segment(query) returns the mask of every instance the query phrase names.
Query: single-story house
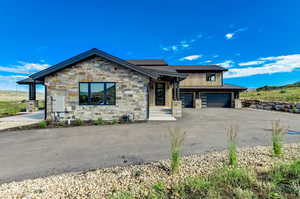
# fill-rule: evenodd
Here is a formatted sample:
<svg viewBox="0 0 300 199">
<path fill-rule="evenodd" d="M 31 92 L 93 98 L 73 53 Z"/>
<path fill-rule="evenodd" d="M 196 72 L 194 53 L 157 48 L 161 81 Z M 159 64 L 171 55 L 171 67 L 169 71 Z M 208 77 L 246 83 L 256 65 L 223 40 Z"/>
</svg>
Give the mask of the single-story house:
<svg viewBox="0 0 300 199">
<path fill-rule="evenodd" d="M 225 107 L 229 108 L 240 107 L 239 92 L 247 89 L 242 87 L 223 83 L 223 73 L 228 70 L 217 65 L 170 65 L 163 60 L 124 60 L 94 48 L 29 76 L 29 78 L 16 82 L 19 84 L 29 84 L 29 92 L 28 111 L 33 111 L 36 107 L 36 84 L 43 84 L 45 88 L 45 119 L 53 121 L 81 119 L 82 120 L 94 120 L 100 118 L 107 120 L 119 119 L 125 116 L 134 120 L 175 120 L 176 117 L 181 117 L 182 107 L 189 108 Z"/>
</svg>

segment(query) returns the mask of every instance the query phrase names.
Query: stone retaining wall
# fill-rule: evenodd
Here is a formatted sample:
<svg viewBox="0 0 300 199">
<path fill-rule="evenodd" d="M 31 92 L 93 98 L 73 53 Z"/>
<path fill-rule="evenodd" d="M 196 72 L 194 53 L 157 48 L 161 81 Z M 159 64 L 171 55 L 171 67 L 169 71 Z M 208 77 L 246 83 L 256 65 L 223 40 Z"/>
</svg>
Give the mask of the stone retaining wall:
<svg viewBox="0 0 300 199">
<path fill-rule="evenodd" d="M 300 102 L 298 103 L 279 102 L 274 101 L 270 101 L 252 100 L 242 100 L 242 103 L 243 107 L 251 108 L 255 109 L 270 110 L 285 112 L 298 113 L 299 115 L 300 111 Z"/>
</svg>

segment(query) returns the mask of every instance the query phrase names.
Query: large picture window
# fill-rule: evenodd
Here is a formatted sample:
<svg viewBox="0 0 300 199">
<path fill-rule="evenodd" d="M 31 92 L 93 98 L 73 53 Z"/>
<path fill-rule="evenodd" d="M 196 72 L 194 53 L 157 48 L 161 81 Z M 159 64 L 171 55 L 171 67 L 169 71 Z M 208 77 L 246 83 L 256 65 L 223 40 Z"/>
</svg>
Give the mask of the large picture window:
<svg viewBox="0 0 300 199">
<path fill-rule="evenodd" d="M 82 105 L 115 105 L 116 103 L 116 83 L 108 82 L 83 82 L 79 83 L 79 104 Z"/>
</svg>

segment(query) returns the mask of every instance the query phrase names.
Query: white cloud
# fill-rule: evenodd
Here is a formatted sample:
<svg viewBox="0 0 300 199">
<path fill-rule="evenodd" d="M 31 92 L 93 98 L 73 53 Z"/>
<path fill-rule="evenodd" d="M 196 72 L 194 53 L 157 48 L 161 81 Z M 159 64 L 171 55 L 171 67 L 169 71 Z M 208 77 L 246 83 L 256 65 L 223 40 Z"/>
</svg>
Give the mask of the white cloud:
<svg viewBox="0 0 300 199">
<path fill-rule="evenodd" d="M 32 63 L 21 61 L 20 62 L 19 60 L 18 65 L 6 66 L 0 66 L 0 71 L 7 72 L 16 73 L 27 74 L 39 71 L 40 70 L 42 70 L 50 66 L 48 64 L 40 63 Z"/>
<path fill-rule="evenodd" d="M 228 40 L 232 39 L 232 37 L 233 39 L 235 35 L 240 32 L 246 31 L 248 28 L 240 28 L 232 32 L 225 34 L 225 38 Z"/>
<path fill-rule="evenodd" d="M 206 60 L 205 63 L 211 63 L 213 61 L 211 60 Z"/>
<path fill-rule="evenodd" d="M 232 60 L 227 60 L 221 63 L 218 63 L 218 65 L 222 66 L 220 67 L 228 68 L 232 67 L 234 63 Z"/>
<path fill-rule="evenodd" d="M 225 35 L 226 39 L 230 40 L 228 39 L 232 39 L 235 34 L 236 33 L 228 33 Z"/>
<path fill-rule="evenodd" d="M 23 79 L 27 78 L 29 76 L 17 75 L 10 75 L 6 76 L 0 75 L 0 90 L 16 90 L 16 87 L 19 90 L 29 89 L 28 88 L 27 86 L 17 85 L 16 82 Z"/>
<path fill-rule="evenodd" d="M 238 65 L 241 66 L 258 65 L 261 64 L 265 63 L 263 62 L 265 61 L 258 60 L 256 61 L 252 61 L 239 63 Z"/>
<path fill-rule="evenodd" d="M 202 57 L 202 55 L 189 55 L 191 56 L 187 56 L 180 59 L 180 61 L 182 61 L 186 60 L 191 61 L 196 60 Z"/>
<path fill-rule="evenodd" d="M 239 68 L 233 68 L 229 71 L 225 73 L 224 77 L 228 78 L 232 78 L 249 76 L 263 74 L 270 74 L 284 72 L 291 72 L 295 69 L 300 67 L 300 54 L 293 54 L 291 55 L 279 56 L 275 57 L 271 57 L 259 58 L 260 59 L 254 61 L 266 61 L 260 66 L 255 67 Z"/>
<path fill-rule="evenodd" d="M 178 50 L 178 47 L 175 45 L 174 45 L 170 47 L 171 50 L 176 51 Z"/>
<path fill-rule="evenodd" d="M 181 50 L 187 49 L 191 47 L 193 43 L 202 38 L 204 36 L 201 34 L 196 35 L 193 39 L 186 40 L 182 40 L 179 42 L 169 46 L 161 46 L 161 48 L 163 51 L 170 52 L 175 52 Z"/>
</svg>

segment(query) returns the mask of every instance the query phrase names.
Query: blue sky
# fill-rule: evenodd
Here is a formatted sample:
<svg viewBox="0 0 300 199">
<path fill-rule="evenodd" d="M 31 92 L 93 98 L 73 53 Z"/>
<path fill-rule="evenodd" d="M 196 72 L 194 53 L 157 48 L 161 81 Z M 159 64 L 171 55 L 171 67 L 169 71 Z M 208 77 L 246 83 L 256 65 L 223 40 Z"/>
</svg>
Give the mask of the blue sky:
<svg viewBox="0 0 300 199">
<path fill-rule="evenodd" d="M 15 81 L 23 78 L 34 72 L 57 63 L 91 48 L 97 48 L 124 59 L 147 59 L 163 58 L 171 64 L 219 64 L 231 70 L 225 76 L 225 82 L 253 88 L 265 85 L 279 85 L 300 81 L 300 0 L 226 0 L 164 1 L 160 0 L 142 1 L 113 1 L 90 0 L 80 1 L 34 1 L 30 0 L 22 1 L 11 0 L 0 2 L 0 89 L 16 89 Z M 25 89 L 18 85 L 17 89 Z"/>
</svg>

